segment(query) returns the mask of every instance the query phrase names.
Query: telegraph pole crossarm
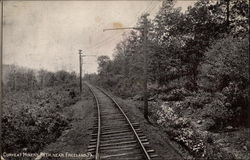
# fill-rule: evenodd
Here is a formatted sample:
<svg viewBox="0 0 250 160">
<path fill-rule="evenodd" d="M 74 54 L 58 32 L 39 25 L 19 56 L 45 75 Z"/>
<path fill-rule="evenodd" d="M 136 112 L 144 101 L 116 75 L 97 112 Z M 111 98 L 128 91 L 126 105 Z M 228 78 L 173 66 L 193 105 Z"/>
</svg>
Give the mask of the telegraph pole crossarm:
<svg viewBox="0 0 250 160">
<path fill-rule="evenodd" d="M 83 56 L 81 57 L 92 56 L 96 57 L 98 55 L 88 55 L 84 54 L 85 55 L 81 55 Z"/>
<path fill-rule="evenodd" d="M 103 32 L 111 30 L 118 30 L 131 29 L 137 30 L 141 30 L 144 28 L 134 27 L 124 27 L 122 28 L 113 28 L 103 29 Z"/>
</svg>

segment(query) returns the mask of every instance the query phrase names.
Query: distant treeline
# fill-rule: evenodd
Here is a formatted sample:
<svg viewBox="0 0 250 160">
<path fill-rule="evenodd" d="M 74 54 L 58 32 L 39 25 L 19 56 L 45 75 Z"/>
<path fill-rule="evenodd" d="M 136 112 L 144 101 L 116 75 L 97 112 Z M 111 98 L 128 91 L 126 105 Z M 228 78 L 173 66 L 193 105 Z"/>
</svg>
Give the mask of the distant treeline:
<svg viewBox="0 0 250 160">
<path fill-rule="evenodd" d="M 66 83 L 75 82 L 77 78 L 77 76 L 75 72 L 71 72 L 71 73 L 61 70 L 62 71 L 52 72 L 44 70 L 43 69 L 38 71 L 36 70 L 26 68 L 17 66 L 15 65 L 4 65 L 3 69 L 4 74 L 3 83 L 3 87 L 5 91 L 13 91 L 26 90 L 41 89 L 46 87 L 55 86 L 59 84 Z"/>
</svg>

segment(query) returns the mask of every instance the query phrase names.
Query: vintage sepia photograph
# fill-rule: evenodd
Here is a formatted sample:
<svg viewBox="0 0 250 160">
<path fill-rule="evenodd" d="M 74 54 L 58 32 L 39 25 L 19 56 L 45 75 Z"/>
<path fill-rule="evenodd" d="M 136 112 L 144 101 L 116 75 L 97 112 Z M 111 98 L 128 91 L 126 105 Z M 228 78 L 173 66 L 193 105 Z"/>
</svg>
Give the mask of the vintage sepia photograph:
<svg viewBox="0 0 250 160">
<path fill-rule="evenodd" d="M 83 0 L 1 0 L 1 123 L 0 160 L 185 160 L 250 160 L 249 78 L 249 0 Z"/>
</svg>

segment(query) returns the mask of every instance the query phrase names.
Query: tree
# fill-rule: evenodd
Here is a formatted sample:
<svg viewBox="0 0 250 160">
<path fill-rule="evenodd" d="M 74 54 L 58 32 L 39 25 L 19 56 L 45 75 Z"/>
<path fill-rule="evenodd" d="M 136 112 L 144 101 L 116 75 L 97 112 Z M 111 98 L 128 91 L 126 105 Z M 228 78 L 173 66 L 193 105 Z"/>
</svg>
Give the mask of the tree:
<svg viewBox="0 0 250 160">
<path fill-rule="evenodd" d="M 171 88 L 184 87 L 192 91 L 198 91 L 201 72 L 206 72 L 200 68 L 206 58 L 212 52 L 207 52 L 211 46 L 213 46 L 215 41 L 227 38 L 228 34 L 236 38 L 244 39 L 247 35 L 248 28 L 248 2 L 244 0 L 234 0 L 215 2 L 211 0 L 198 0 L 194 5 L 190 7 L 183 13 L 180 8 L 174 8 L 175 1 L 165 1 L 153 20 L 146 22 L 149 28 L 147 36 L 148 68 L 148 74 L 149 84 L 156 84 L 158 87 L 167 86 Z M 143 60 L 144 56 L 143 45 L 143 35 L 136 31 L 131 31 L 117 46 L 112 60 L 104 56 L 101 61 L 99 59 L 99 67 L 98 69 L 99 75 L 103 77 L 112 76 L 109 81 L 113 80 L 113 84 L 112 88 L 121 89 L 128 91 L 133 89 L 134 93 L 140 94 L 143 81 Z M 145 21 L 147 13 L 139 18 L 136 27 L 145 28 Z"/>
<path fill-rule="evenodd" d="M 205 60 L 202 66 L 202 75 L 201 73 L 202 78 L 211 83 L 216 84 L 215 89 L 220 92 L 226 97 L 226 103 L 228 107 L 234 111 L 235 118 L 234 120 L 235 124 L 243 124 L 247 122 L 247 117 L 248 117 L 247 113 L 249 102 L 249 94 L 248 96 L 249 90 L 249 42 L 248 38 L 234 37 L 230 35 L 226 37 L 215 42 L 208 50 L 205 54 Z"/>
<path fill-rule="evenodd" d="M 47 71 L 46 71 L 42 69 L 38 71 L 38 82 L 40 86 L 40 88 L 44 88 L 45 84 L 45 78 Z"/>
<path fill-rule="evenodd" d="M 38 85 L 37 82 L 36 76 L 34 71 L 30 69 L 31 70 L 28 70 L 26 74 L 27 78 L 27 85 L 29 89 L 32 89 L 37 88 Z"/>
<path fill-rule="evenodd" d="M 16 66 L 12 66 L 10 72 L 8 73 L 7 80 L 7 85 L 10 89 L 11 90 L 17 91 L 20 90 L 25 90 L 36 89 L 37 87 L 37 81 L 36 76 L 34 70 L 20 67 Z"/>
<path fill-rule="evenodd" d="M 108 68 L 108 66 L 111 60 L 110 59 L 108 56 L 100 56 L 97 58 L 98 66 L 98 73 L 102 75 L 105 74 L 107 74 Z"/>
<path fill-rule="evenodd" d="M 156 82 L 159 86 L 165 85 L 171 80 L 175 79 L 179 77 L 182 69 L 182 65 L 180 63 L 180 58 L 181 48 L 183 45 L 182 35 L 177 32 L 178 25 L 183 17 L 182 13 L 180 12 L 180 8 L 174 8 L 174 1 L 164 1 L 163 7 L 159 11 L 153 21 L 152 28 L 149 36 L 151 41 L 150 50 L 151 55 L 150 58 L 150 68 L 152 80 Z"/>
<path fill-rule="evenodd" d="M 240 39 L 242 38 L 235 38 L 231 36 L 227 37 L 219 40 L 211 46 L 205 54 L 205 61 L 202 66 L 202 75 L 206 77 L 211 77 L 210 79 L 215 82 L 220 90 L 229 85 L 229 83 L 233 81 L 238 83 L 239 85 L 240 83 L 243 88 L 240 89 L 245 89 L 249 82 L 249 77 L 248 73 L 249 69 L 249 51 L 248 53 L 249 47 L 249 43 L 248 38 Z"/>
</svg>

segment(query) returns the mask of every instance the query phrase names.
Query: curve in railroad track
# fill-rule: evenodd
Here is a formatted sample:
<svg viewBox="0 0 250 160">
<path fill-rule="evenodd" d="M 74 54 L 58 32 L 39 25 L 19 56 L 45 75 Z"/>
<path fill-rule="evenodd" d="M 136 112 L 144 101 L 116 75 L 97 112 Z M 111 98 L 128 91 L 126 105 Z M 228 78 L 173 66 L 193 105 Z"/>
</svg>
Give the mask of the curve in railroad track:
<svg viewBox="0 0 250 160">
<path fill-rule="evenodd" d="M 158 159 L 158 157 L 149 145 L 149 141 L 140 128 L 138 123 L 131 121 L 116 101 L 108 94 L 103 90 L 97 87 L 95 87 L 87 83 L 84 83 L 88 86 L 94 97 L 97 109 L 97 113 L 95 116 L 95 123 L 93 127 L 92 139 L 91 140 L 88 147 L 88 151 L 94 155 L 96 160 L 102 159 L 117 160 L 143 160 Z"/>
</svg>

